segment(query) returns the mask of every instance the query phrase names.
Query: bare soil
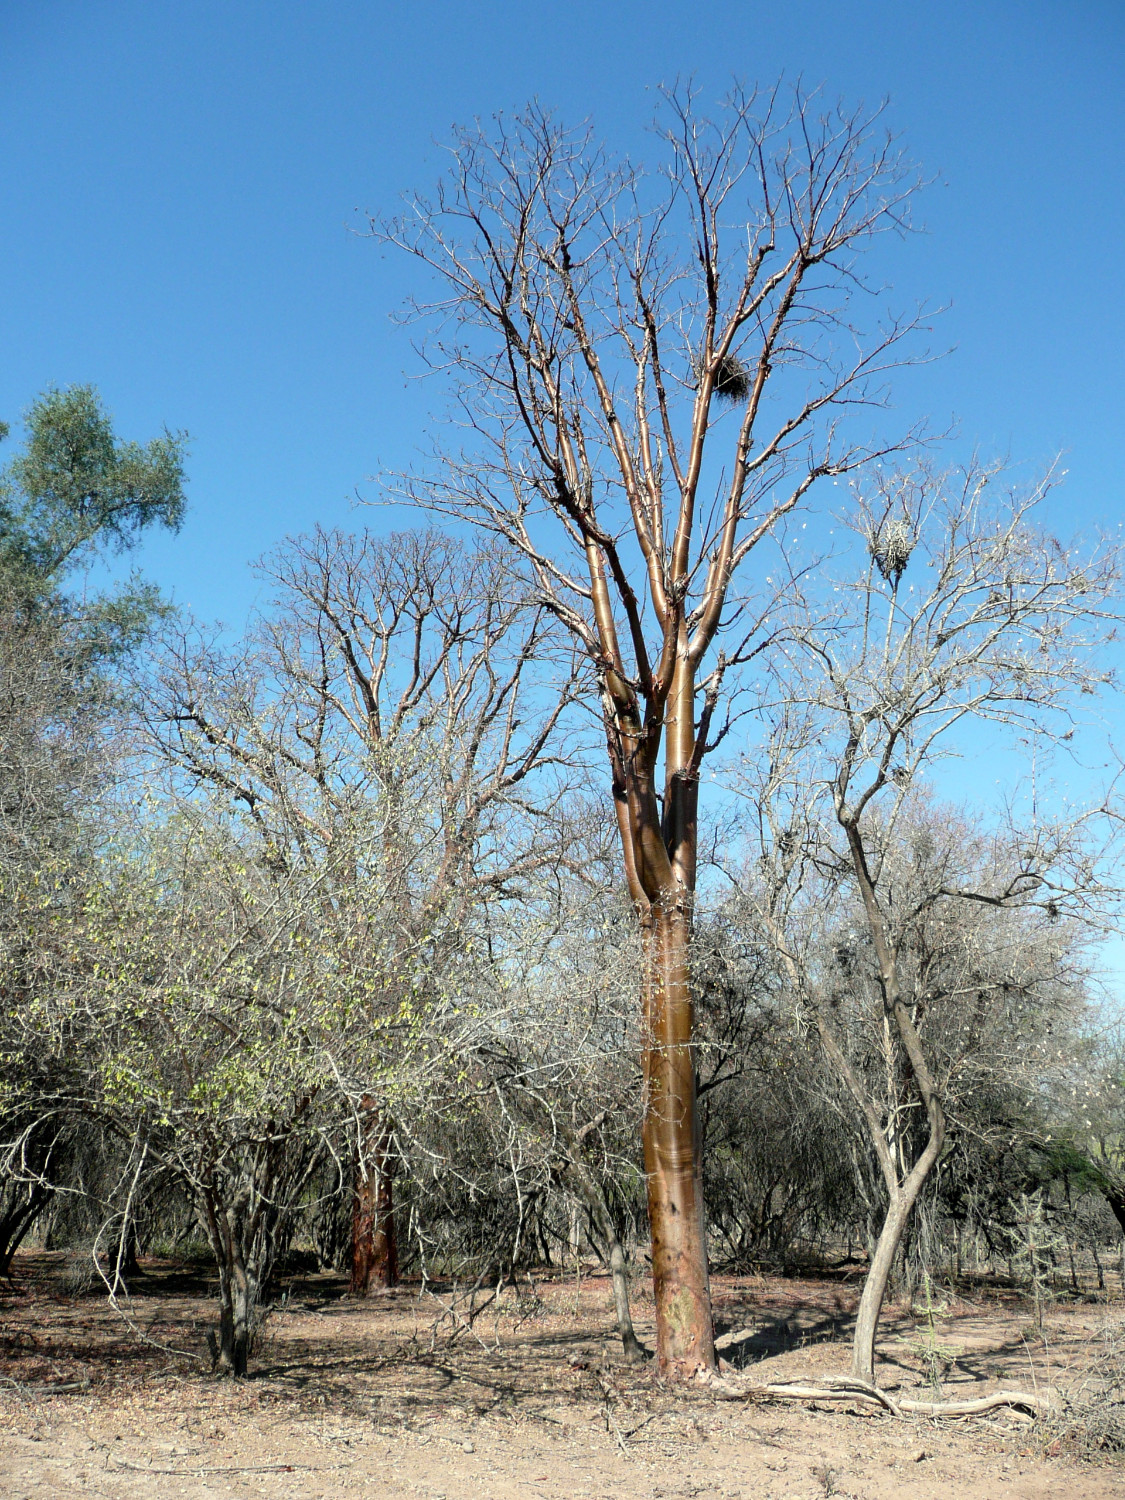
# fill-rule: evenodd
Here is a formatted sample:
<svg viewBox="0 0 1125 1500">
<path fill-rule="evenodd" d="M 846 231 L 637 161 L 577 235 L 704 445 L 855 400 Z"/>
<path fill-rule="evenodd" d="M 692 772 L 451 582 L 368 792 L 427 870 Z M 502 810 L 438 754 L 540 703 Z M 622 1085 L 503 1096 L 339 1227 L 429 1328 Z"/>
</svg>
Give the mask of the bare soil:
<svg viewBox="0 0 1125 1500">
<path fill-rule="evenodd" d="M 139 1338 L 96 1290 L 76 1295 L 62 1254 L 31 1253 L 18 1257 L 10 1285 L 0 1291 L 0 1494 L 7 1500 L 79 1496 L 118 1500 L 180 1496 L 315 1500 L 363 1494 L 436 1500 L 599 1500 L 603 1497 L 805 1500 L 836 1495 L 843 1500 L 1100 1500 L 1125 1496 L 1125 1469 L 1056 1453 L 1035 1424 L 1012 1413 L 937 1422 L 850 1408 L 719 1400 L 705 1390 L 667 1388 L 652 1371 L 621 1362 L 608 1279 L 535 1277 L 493 1299 L 468 1327 L 469 1298 L 449 1286 L 422 1294 L 414 1284 L 360 1303 L 348 1301 L 339 1277 L 295 1276 L 265 1324 L 249 1381 L 218 1381 L 209 1374 L 204 1335 L 215 1317 L 208 1276 L 200 1268 L 148 1260 L 125 1305 Z M 1088 1299 L 1052 1304 L 1040 1333 L 1018 1294 L 982 1286 L 947 1302 L 932 1335 L 906 1308 L 890 1308 L 883 1333 L 880 1383 L 903 1393 L 932 1390 L 919 1356 L 927 1341 L 955 1362 L 940 1376 L 946 1396 L 978 1395 L 1002 1386 L 1066 1388 L 1080 1379 L 1106 1322 L 1121 1322 L 1122 1304 Z M 844 1371 L 855 1286 L 845 1278 L 717 1277 L 713 1287 L 719 1329 L 749 1329 L 734 1355 L 764 1379 Z M 638 1333 L 651 1342 L 652 1299 L 641 1288 L 636 1300 Z"/>
</svg>

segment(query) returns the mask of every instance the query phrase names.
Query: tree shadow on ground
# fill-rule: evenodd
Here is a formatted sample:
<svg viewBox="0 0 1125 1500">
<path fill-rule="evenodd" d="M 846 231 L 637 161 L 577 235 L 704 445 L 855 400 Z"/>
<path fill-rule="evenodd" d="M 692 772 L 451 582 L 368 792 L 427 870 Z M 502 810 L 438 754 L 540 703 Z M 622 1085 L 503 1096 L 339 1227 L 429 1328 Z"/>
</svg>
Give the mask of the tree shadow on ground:
<svg viewBox="0 0 1125 1500">
<path fill-rule="evenodd" d="M 853 1313 L 840 1309 L 808 1321 L 790 1312 L 767 1315 L 759 1319 L 759 1326 L 734 1343 L 724 1343 L 721 1351 L 724 1358 L 737 1368 L 742 1368 L 766 1359 L 814 1344 L 837 1342 L 850 1338 L 855 1322 Z"/>
</svg>

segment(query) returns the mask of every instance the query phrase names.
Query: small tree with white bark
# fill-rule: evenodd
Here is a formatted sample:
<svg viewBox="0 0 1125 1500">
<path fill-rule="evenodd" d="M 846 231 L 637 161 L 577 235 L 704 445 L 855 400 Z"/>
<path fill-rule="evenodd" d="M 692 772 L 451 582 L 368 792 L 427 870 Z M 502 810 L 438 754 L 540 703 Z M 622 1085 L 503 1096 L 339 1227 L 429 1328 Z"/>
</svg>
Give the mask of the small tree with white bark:
<svg viewBox="0 0 1125 1500">
<path fill-rule="evenodd" d="M 1109 631 L 1120 560 L 1113 549 L 1065 547 L 1036 527 L 1034 513 L 1052 486 L 1050 477 L 1028 491 L 1006 486 L 1001 470 L 973 465 L 951 473 L 889 474 L 858 497 L 845 519 L 858 543 L 828 589 L 814 599 L 796 590 L 786 621 L 787 646 L 775 659 L 766 756 L 749 762 L 747 788 L 755 807 L 761 916 L 789 973 L 796 1001 L 815 1026 L 836 1074 L 851 1095 L 883 1177 L 887 1207 L 860 1303 L 854 1350 L 855 1376 L 872 1381 L 876 1326 L 894 1260 L 916 1202 L 947 1141 L 948 1111 L 930 1037 L 931 1013 L 952 982 L 994 992 L 983 953 L 975 980 L 961 959 L 951 968 L 938 929 L 966 933 L 965 908 L 975 905 L 1020 921 L 1102 916 L 1114 897 L 1105 823 L 1090 811 L 1048 818 L 1035 807 L 1021 826 L 996 824 L 985 853 L 936 847 L 904 864 L 900 852 L 921 780 L 958 728 L 970 722 L 1043 744 L 1070 740 L 1082 695 L 1101 691 L 1110 679 L 1100 652 Z M 843 1025 L 842 998 L 871 1013 L 869 1027 Z M 841 902 L 854 910 L 855 930 L 840 932 Z M 861 945 L 869 954 L 873 987 L 862 981 Z M 836 944 L 836 964 L 823 963 L 826 935 Z"/>
</svg>

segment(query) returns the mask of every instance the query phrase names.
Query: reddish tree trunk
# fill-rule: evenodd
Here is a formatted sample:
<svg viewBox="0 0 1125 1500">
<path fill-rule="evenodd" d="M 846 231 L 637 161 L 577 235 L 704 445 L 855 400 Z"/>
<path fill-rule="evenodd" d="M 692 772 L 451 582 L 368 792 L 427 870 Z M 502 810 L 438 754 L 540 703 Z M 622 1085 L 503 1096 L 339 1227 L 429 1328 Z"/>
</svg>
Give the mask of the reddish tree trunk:
<svg viewBox="0 0 1125 1500">
<path fill-rule="evenodd" d="M 392 1127 L 372 1098 L 366 1096 L 361 1102 L 361 1131 L 357 1155 L 354 1187 L 350 1292 L 355 1297 L 366 1297 L 373 1285 L 386 1289 L 394 1287 L 399 1280 L 393 1197 Z"/>
<path fill-rule="evenodd" d="M 692 1037 L 693 1009 L 690 982 L 690 917 L 680 903 L 673 907 L 657 906 L 653 909 L 645 1059 L 645 1109 L 642 1129 L 651 1234 L 658 1360 L 661 1373 L 676 1378 L 689 1378 L 700 1370 L 715 1368 Z"/>
</svg>

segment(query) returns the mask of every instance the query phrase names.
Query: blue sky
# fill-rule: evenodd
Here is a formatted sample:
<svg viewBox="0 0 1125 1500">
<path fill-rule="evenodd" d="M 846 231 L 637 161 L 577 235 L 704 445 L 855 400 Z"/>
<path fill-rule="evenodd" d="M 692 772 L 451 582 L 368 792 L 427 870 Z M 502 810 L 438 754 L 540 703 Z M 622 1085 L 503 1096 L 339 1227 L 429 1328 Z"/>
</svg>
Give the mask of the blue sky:
<svg viewBox="0 0 1125 1500">
<path fill-rule="evenodd" d="M 1125 218 L 1125 8 L 1116 0 L 994 0 L 922 6 L 879 0 L 612 4 L 296 3 L 290 0 L 0 0 L 0 415 L 11 420 L 47 383 L 97 382 L 124 435 L 143 439 L 165 424 L 191 431 L 191 516 L 181 536 L 147 546 L 144 567 L 198 613 L 239 624 L 255 595 L 247 561 L 285 535 L 317 522 L 349 521 L 352 493 L 382 466 L 404 467 L 422 447 L 441 394 L 418 381 L 408 335 L 390 321 L 410 287 L 413 268 L 353 232 L 408 189 L 433 182 L 450 124 L 540 98 L 573 120 L 589 116 L 614 144 L 644 156 L 653 85 L 690 73 L 713 96 L 732 78 L 804 77 L 851 101 L 891 98 L 891 120 L 935 181 L 920 207 L 928 232 L 899 247 L 890 265 L 901 297 L 951 305 L 935 342 L 956 352 L 899 382 L 901 413 L 958 419 L 962 442 L 1041 463 L 1063 448 L 1071 477 L 1055 512 L 1059 529 L 1117 523 L 1122 510 L 1124 316 L 1119 261 Z"/>
<path fill-rule="evenodd" d="M 153 540 L 141 556 L 147 572 L 200 615 L 240 626 L 257 593 L 248 562 L 285 536 L 318 522 L 364 524 L 387 514 L 351 508 L 378 469 L 407 467 L 428 446 L 441 392 L 419 380 L 408 334 L 391 320 L 411 288 L 415 268 L 355 232 L 407 190 L 434 182 L 450 125 L 540 99 L 572 121 L 589 117 L 615 146 L 644 158 L 655 85 L 692 74 L 705 95 L 718 96 L 732 79 L 804 78 L 851 102 L 890 99 L 890 120 L 934 181 L 920 205 L 927 232 L 898 247 L 887 263 L 902 303 L 949 304 L 934 343 L 955 352 L 898 382 L 902 424 L 922 414 L 959 425 L 959 444 L 1043 465 L 1062 449 L 1070 475 L 1050 517 L 1058 531 L 1115 529 L 1122 519 L 1125 315 L 1120 260 L 1125 233 L 1125 7 L 1117 0 L 988 0 L 922 5 L 893 0 L 590 4 L 308 2 L 276 0 L 0 0 L 0 417 L 12 420 L 47 384 L 98 383 L 124 437 L 148 438 L 166 424 L 192 434 L 190 516 L 180 537 Z"/>
<path fill-rule="evenodd" d="M 98 383 L 124 437 L 147 438 L 165 424 L 191 432 L 190 516 L 180 537 L 153 539 L 140 558 L 147 572 L 200 615 L 240 626 L 258 591 L 248 563 L 286 535 L 320 523 L 370 524 L 390 517 L 352 504 L 379 468 L 405 468 L 429 446 L 442 393 L 418 375 L 409 335 L 391 319 L 415 283 L 415 266 L 362 236 L 369 214 L 393 210 L 401 194 L 435 181 L 451 125 L 539 99 L 573 122 L 588 117 L 617 148 L 645 157 L 656 86 L 692 74 L 704 95 L 719 96 L 732 79 L 802 78 L 852 102 L 890 100 L 890 120 L 933 181 L 919 205 L 926 228 L 885 258 L 901 303 L 949 304 L 934 340 L 950 357 L 903 375 L 896 386 L 901 423 L 927 413 L 938 427 L 956 419 L 960 445 L 1043 465 L 1062 449 L 1070 474 L 1050 517 L 1058 531 L 1116 529 L 1122 518 L 1125 315 L 1120 260 L 1125 231 L 1125 7 L 1117 0 L 997 0 L 921 5 L 888 0 L 605 4 L 421 3 L 396 5 L 346 0 L 0 0 L 0 417 L 12 420 L 47 384 Z M 956 794 L 980 792 L 980 769 L 966 763 Z"/>
</svg>

